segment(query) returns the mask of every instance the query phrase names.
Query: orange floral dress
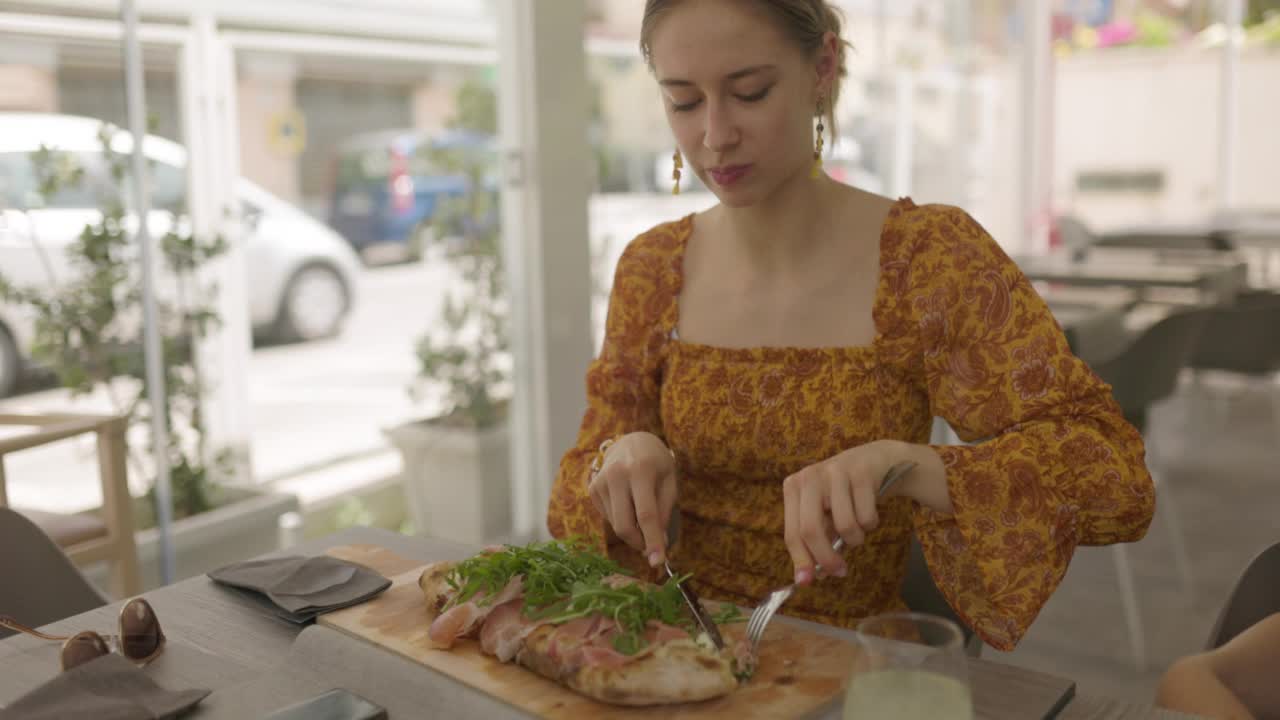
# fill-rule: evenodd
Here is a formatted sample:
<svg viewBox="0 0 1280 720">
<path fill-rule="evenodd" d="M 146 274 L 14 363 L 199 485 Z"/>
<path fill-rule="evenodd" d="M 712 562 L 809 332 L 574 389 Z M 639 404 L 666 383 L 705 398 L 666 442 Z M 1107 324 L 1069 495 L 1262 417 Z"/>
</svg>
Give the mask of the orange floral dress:
<svg viewBox="0 0 1280 720">
<path fill-rule="evenodd" d="M 609 530 L 587 495 L 588 469 L 604 439 L 643 430 L 663 438 L 676 454 L 680 486 L 681 540 L 671 553 L 673 564 L 694 576 L 701 595 L 752 607 L 770 590 L 792 582 L 794 569 L 784 543 L 783 478 L 859 444 L 885 438 L 927 444 L 935 415 L 945 419 L 968 445 L 939 447 L 955 515 L 939 514 L 901 496 L 884 502 L 880 523 L 862 546 L 844 551 L 849 574 L 799 589 L 783 611 L 791 615 L 848 628 L 867 615 L 906 608 L 899 594 L 914 530 L 936 584 L 957 614 L 990 646 L 1007 651 L 1015 646 L 1063 577 L 1076 546 L 1135 541 L 1145 535 L 1156 502 L 1140 434 L 1125 421 L 1107 386 L 1071 352 L 1059 325 L 1023 274 L 976 221 L 959 209 L 900 199 L 889 213 L 880 242 L 880 272 L 873 311 L 877 335 L 869 346 L 837 348 L 766 347 L 734 349 L 684 342 L 675 335 L 685 253 L 693 216 L 658 226 L 632 241 L 617 264 L 603 349 L 587 371 L 588 404 L 576 445 L 564 455 L 552 493 L 547 522 L 554 537 L 592 536 L 621 564 L 648 575 L 646 563 Z"/>
</svg>

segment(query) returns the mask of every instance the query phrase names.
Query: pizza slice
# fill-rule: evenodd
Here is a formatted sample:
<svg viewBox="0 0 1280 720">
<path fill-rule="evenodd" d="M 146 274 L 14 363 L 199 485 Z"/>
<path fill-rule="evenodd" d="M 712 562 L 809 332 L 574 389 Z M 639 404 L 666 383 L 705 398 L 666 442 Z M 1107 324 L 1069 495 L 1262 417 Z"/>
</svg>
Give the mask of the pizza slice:
<svg viewBox="0 0 1280 720">
<path fill-rule="evenodd" d="M 460 563 L 440 562 L 425 567 L 418 582 L 435 617 L 428 634 L 434 646 L 446 650 L 462 639 L 478 639 L 482 651 L 504 662 L 514 662 L 587 696 L 607 703 L 637 706 L 692 702 L 726 695 L 750 675 L 749 653 L 743 641 L 721 652 L 697 630 L 674 583 L 656 586 L 625 575 L 619 566 L 579 542 L 553 542 L 491 549 Z"/>
</svg>

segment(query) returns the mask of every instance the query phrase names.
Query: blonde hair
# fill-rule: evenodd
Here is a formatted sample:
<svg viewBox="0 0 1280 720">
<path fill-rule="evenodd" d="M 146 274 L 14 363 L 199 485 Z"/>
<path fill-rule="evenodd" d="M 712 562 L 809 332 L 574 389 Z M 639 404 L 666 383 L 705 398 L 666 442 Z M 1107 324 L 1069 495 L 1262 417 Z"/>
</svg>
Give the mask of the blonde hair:
<svg viewBox="0 0 1280 720">
<path fill-rule="evenodd" d="M 827 0 L 752 0 L 767 9 L 777 22 L 780 29 L 805 53 L 813 55 L 821 49 L 825 33 L 831 32 L 838 38 L 836 74 L 824 98 L 826 119 L 833 135 L 835 130 L 834 114 L 842 82 L 847 73 L 845 65 L 846 49 L 851 46 L 841 35 L 843 20 L 841 11 Z M 652 69 L 651 37 L 660 16 L 678 4 L 682 0 L 646 0 L 641 26 L 640 47 L 645 59 Z"/>
</svg>

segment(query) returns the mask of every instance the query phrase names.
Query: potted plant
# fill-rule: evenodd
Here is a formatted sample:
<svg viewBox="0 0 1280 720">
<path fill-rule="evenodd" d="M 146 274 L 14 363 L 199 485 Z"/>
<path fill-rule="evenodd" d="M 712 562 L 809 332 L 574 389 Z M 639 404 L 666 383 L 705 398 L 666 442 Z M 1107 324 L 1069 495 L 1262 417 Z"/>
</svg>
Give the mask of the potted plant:
<svg viewBox="0 0 1280 720">
<path fill-rule="evenodd" d="M 41 286 L 21 286 L 0 272 L 0 300 L 25 307 L 34 319 L 33 361 L 48 369 L 73 398 L 99 393 L 109 398 L 114 413 L 130 418 L 129 439 L 142 437 L 149 452 L 139 453 L 137 443 L 129 443 L 128 464 L 133 478 L 148 478 L 146 493 L 135 499 L 140 567 L 147 586 L 158 584 L 158 534 L 154 527 L 156 446 L 148 430 L 152 412 L 164 412 L 171 435 L 161 453 L 169 467 L 174 520 L 173 533 L 180 577 L 198 574 L 222 563 L 274 549 L 277 515 L 297 507 L 297 499 L 219 483 L 228 454 L 210 449 L 202 421 L 202 403 L 207 389 L 196 351 L 197 344 L 218 326 L 218 318 L 212 304 L 218 290 L 199 279 L 200 268 L 226 251 L 224 239 L 195 237 L 177 208 L 157 209 L 167 230 L 158 240 L 162 294 L 157 300 L 157 321 L 162 337 L 166 401 L 163 407 L 153 408 L 145 392 L 142 304 L 137 252 L 130 227 L 138 222 L 125 200 L 125 188 L 130 188 L 128 156 L 119 151 L 128 135 L 105 123 L 98 132 L 102 163 L 91 178 L 74 155 L 45 147 L 29 158 L 36 181 L 36 207 L 14 208 L 27 213 L 31 228 L 38 226 L 32 213 L 60 193 L 91 194 L 98 212 L 66 249 L 71 275 Z"/>
<path fill-rule="evenodd" d="M 458 271 L 463 287 L 446 295 L 439 321 L 415 342 L 418 372 L 408 392 L 416 402 L 432 404 L 431 415 L 386 429 L 385 434 L 400 451 L 403 459 L 402 479 L 411 521 L 417 532 L 460 542 L 481 543 L 510 532 L 511 500 L 507 411 L 511 381 L 507 302 L 493 161 L 490 152 L 469 145 L 430 150 L 432 164 L 445 171 L 466 177 L 468 192 L 442 200 L 432 221 L 445 248 L 443 256 Z M 454 128 L 483 132 L 491 129 L 492 102 L 459 102 L 460 114 Z M 470 97 L 476 93 L 474 86 L 464 86 L 459 96 Z"/>
</svg>

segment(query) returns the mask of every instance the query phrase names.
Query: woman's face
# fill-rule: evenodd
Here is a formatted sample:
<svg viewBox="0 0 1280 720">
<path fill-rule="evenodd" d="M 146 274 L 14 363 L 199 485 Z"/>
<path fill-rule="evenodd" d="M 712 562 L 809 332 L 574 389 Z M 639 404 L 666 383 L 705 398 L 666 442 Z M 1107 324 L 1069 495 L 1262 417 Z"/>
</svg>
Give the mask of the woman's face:
<svg viewBox="0 0 1280 720">
<path fill-rule="evenodd" d="M 813 151 L 813 117 L 823 77 L 829 77 L 835 61 L 824 50 L 817 59 L 807 57 L 776 25 L 763 7 L 743 0 L 685 0 L 660 17 L 651 35 L 650 52 L 669 122 L 688 169 L 692 169 L 726 206 L 741 207 L 755 204 L 795 177 L 808 177 Z"/>
</svg>

